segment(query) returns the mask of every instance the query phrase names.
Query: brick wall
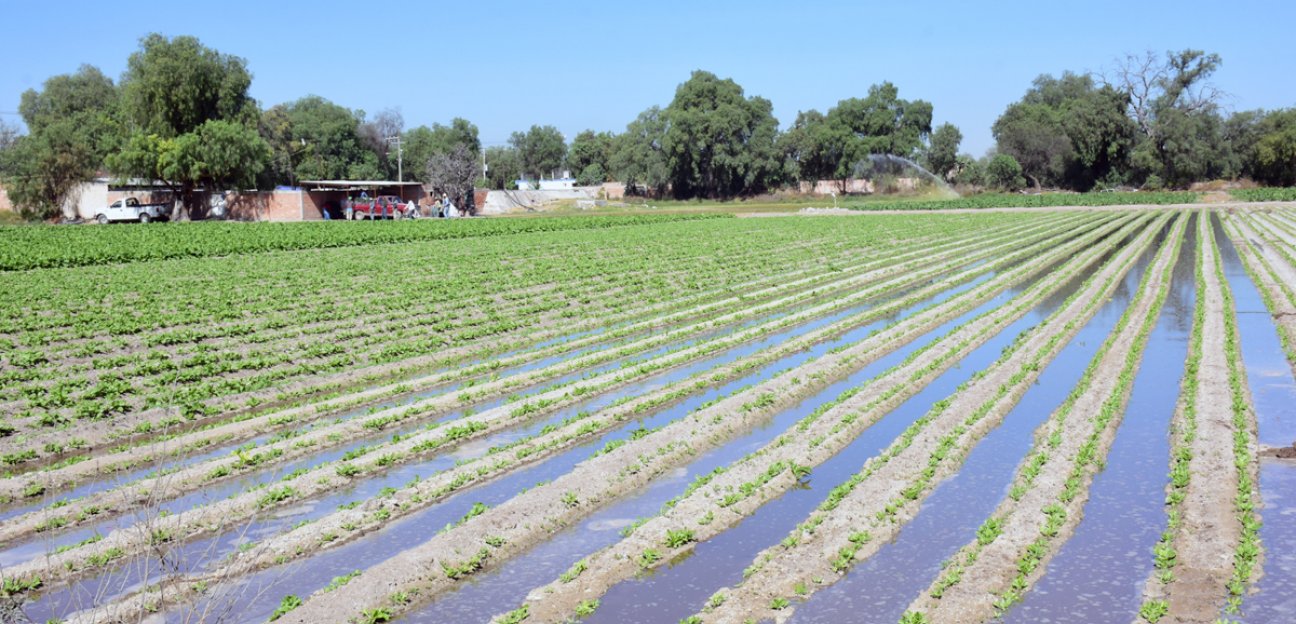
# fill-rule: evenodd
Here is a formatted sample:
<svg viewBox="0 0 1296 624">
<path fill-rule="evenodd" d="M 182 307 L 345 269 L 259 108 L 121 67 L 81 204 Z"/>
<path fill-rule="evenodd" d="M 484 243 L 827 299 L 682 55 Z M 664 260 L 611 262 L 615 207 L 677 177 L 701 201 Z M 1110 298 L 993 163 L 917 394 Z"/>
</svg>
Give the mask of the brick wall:
<svg viewBox="0 0 1296 624">
<path fill-rule="evenodd" d="M 227 197 L 227 218 L 232 220 L 255 221 L 311 221 L 323 219 L 316 200 L 309 192 L 293 190 L 276 190 L 242 193 L 230 193 Z"/>
</svg>

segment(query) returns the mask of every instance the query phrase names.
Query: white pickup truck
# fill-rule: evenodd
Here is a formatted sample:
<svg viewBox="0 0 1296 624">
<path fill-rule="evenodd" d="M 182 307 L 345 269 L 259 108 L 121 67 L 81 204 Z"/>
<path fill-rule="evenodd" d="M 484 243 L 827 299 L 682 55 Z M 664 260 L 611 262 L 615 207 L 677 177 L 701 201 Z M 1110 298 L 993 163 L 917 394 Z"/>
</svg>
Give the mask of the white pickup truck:
<svg viewBox="0 0 1296 624">
<path fill-rule="evenodd" d="M 171 208 L 171 204 L 141 204 L 137 198 L 129 197 L 118 200 L 100 211 L 95 218 L 99 223 L 104 224 L 115 221 L 137 221 L 141 223 L 146 223 L 156 220 L 168 220 Z"/>
</svg>

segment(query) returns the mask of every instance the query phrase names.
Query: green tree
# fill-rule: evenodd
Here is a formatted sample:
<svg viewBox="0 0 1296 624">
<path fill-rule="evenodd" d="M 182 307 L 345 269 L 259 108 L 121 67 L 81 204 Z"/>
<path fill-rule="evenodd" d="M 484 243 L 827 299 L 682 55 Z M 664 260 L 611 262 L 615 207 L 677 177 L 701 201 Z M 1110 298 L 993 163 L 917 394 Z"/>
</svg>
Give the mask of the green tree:
<svg viewBox="0 0 1296 624">
<path fill-rule="evenodd" d="M 932 105 L 924 100 L 903 100 L 898 97 L 898 88 L 890 82 L 870 86 L 867 97 L 842 100 L 828 114 L 829 121 L 845 130 L 844 162 L 839 164 L 839 171 L 853 168 L 855 164 L 877 154 L 886 154 L 915 159 L 931 131 Z"/>
<path fill-rule="evenodd" d="M 273 148 L 275 167 L 284 167 L 279 163 L 285 163 L 292 181 L 329 179 L 346 179 L 356 172 L 362 175 L 351 179 L 373 179 L 382 176 L 379 165 L 379 157 L 360 136 L 361 113 L 345 108 L 319 96 L 309 95 L 289 103 L 278 105 L 267 110 L 262 116 L 262 134 Z"/>
<path fill-rule="evenodd" d="M 1062 113 L 1043 105 L 1023 102 L 1011 105 L 998 119 L 992 129 L 999 150 L 1019 163 L 1025 176 L 1029 177 L 1035 187 L 1040 189 L 1045 183 L 1058 184 L 1063 180 L 1068 161 L 1074 158 L 1074 149 L 1062 123 Z"/>
<path fill-rule="evenodd" d="M 534 125 L 526 132 L 514 132 L 511 136 L 509 142 L 518 152 L 521 162 L 521 168 L 524 174 L 536 178 L 544 176 L 555 176 L 563 165 L 567 150 L 563 136 L 555 127 Z"/>
<path fill-rule="evenodd" d="M 1218 102 L 1223 94 L 1208 81 L 1222 63 L 1220 56 L 1199 50 L 1188 49 L 1178 52 L 1168 52 L 1162 58 L 1148 52 L 1145 56 L 1128 55 L 1116 68 L 1113 84 L 1128 96 L 1128 114 L 1138 127 L 1140 138 L 1131 155 L 1133 176 L 1152 182 L 1154 187 L 1162 183 L 1180 187 L 1197 180 L 1224 175 L 1228 169 L 1228 147 L 1223 137 L 1224 124 L 1218 110 Z"/>
<path fill-rule="evenodd" d="M 51 217 L 59 214 L 68 195 L 79 185 L 93 178 L 97 170 L 103 166 L 106 155 L 116 150 L 122 141 L 122 128 L 119 115 L 119 93 L 113 82 L 94 67 L 82 66 L 76 73 L 50 77 L 39 91 L 29 90 L 23 94 L 19 108 L 28 129 L 28 135 L 12 137 L 12 146 L 6 152 L 2 174 L 10 196 L 20 211 L 30 217 Z"/>
<path fill-rule="evenodd" d="M 141 39 L 140 49 L 129 57 L 127 69 L 122 82 L 124 110 L 127 118 L 138 130 L 165 138 L 172 138 L 190 132 L 209 120 L 216 119 L 249 123 L 257 118 L 256 104 L 247 93 L 252 80 L 244 59 L 222 53 L 202 45 L 196 37 L 178 36 L 170 40 L 156 32 Z"/>
<path fill-rule="evenodd" d="M 430 182 L 427 178 L 428 165 L 435 156 L 448 154 L 455 150 L 457 146 L 463 145 L 474 162 L 479 162 L 481 158 L 481 146 L 477 127 L 466 119 L 454 118 L 448 126 L 434 123 L 432 127 L 419 126 L 403 133 L 403 142 L 406 179 Z"/>
<path fill-rule="evenodd" d="M 1296 109 L 1287 109 L 1273 112 L 1266 116 L 1261 124 L 1261 136 L 1256 143 L 1253 152 L 1253 170 L 1251 174 L 1255 179 L 1266 184 L 1288 186 L 1296 185 Z"/>
<path fill-rule="evenodd" d="M 512 147 L 502 146 L 495 146 L 485 149 L 485 157 L 487 168 L 486 182 L 489 188 L 503 190 L 512 188 L 514 183 L 522 174 L 520 158 L 516 149 Z"/>
<path fill-rule="evenodd" d="M 1254 177 L 1255 166 L 1255 147 L 1264 132 L 1262 125 L 1268 115 L 1264 110 L 1237 111 L 1222 121 L 1222 138 L 1225 148 L 1224 176 L 1233 179 L 1244 176 Z"/>
<path fill-rule="evenodd" d="M 139 50 L 130 56 L 122 84 L 124 117 L 134 126 L 124 149 L 108 159 L 108 166 L 121 176 L 162 180 L 183 203 L 180 215 L 184 219 L 196 198 L 195 191 L 200 185 L 245 184 L 270 165 L 270 149 L 254 129 L 260 118 L 256 105 L 247 92 L 252 80 L 244 60 L 203 46 L 195 37 L 181 36 L 170 39 L 155 33 L 142 38 Z"/>
<path fill-rule="evenodd" d="M 723 198 L 758 193 L 778 183 L 782 170 L 782 160 L 775 146 L 778 122 L 773 116 L 771 102 L 761 97 L 746 98 L 742 88 L 730 78 L 722 80 L 709 72 L 695 71 L 689 80 L 679 86 L 671 103 L 664 111 L 667 127 L 662 143 L 670 173 L 673 194 L 679 198 L 703 197 Z"/>
<path fill-rule="evenodd" d="M 1137 128 L 1126 114 L 1128 95 L 1109 86 L 1097 86 L 1090 76 L 1065 72 L 1060 79 L 1045 75 L 1038 77 L 1020 101 L 1013 104 L 996 120 L 993 130 L 1000 150 L 1018 160 L 1025 174 L 1036 187 L 1048 185 L 1087 191 L 1100 181 L 1112 182 L 1124 176 Z"/>
<path fill-rule="evenodd" d="M 787 165 L 788 177 L 799 181 L 812 182 L 834 178 L 838 164 L 842 157 L 841 149 L 843 142 L 837 139 L 824 114 L 812 109 L 808 111 L 800 112 L 791 127 L 779 137 L 778 145 Z"/>
<path fill-rule="evenodd" d="M 152 166 L 152 177 L 162 180 L 180 180 L 188 184 L 210 188 L 246 188 L 254 186 L 258 177 L 270 161 L 270 148 L 256 131 L 240 123 L 220 120 L 208 120 L 193 130 L 173 138 L 161 138 L 156 135 L 134 134 L 118 156 L 119 164 L 135 171 L 145 171 Z"/>
<path fill-rule="evenodd" d="M 937 127 L 931 136 L 930 146 L 927 151 L 925 160 L 928 169 L 934 174 L 943 179 L 947 179 L 952 172 L 957 168 L 958 149 L 963 138 L 961 133 L 957 127 L 948 122 Z"/>
<path fill-rule="evenodd" d="M 591 130 L 585 130 L 575 137 L 568 148 L 567 163 L 580 184 L 584 186 L 596 185 L 605 182 L 616 136 L 606 131 L 597 133 Z"/>
<path fill-rule="evenodd" d="M 649 194 L 659 197 L 664 195 L 670 183 L 670 170 L 663 147 L 667 124 L 663 111 L 656 105 L 638 114 L 637 118 L 628 124 L 625 132 L 617 136 L 613 145 L 609 165 L 614 178 L 626 184 L 627 193 L 634 194 L 641 189 Z"/>
<path fill-rule="evenodd" d="M 1008 154 L 998 154 L 991 158 L 985 168 L 985 182 L 990 186 L 999 190 L 1010 191 L 1015 191 L 1024 187 L 1025 183 L 1022 173 L 1022 168 L 1015 158 Z"/>
</svg>

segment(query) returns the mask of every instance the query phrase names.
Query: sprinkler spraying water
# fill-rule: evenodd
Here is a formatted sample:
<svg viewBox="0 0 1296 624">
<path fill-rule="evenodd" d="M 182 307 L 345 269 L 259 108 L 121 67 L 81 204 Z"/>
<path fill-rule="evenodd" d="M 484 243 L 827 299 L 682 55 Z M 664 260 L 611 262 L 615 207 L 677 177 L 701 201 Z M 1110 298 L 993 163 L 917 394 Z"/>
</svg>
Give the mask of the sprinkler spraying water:
<svg viewBox="0 0 1296 624">
<path fill-rule="evenodd" d="M 920 177 L 931 181 L 942 196 L 950 198 L 961 197 L 952 187 L 941 178 L 910 159 L 890 154 L 870 154 L 866 161 L 859 161 L 854 167 L 854 173 L 856 178 L 873 178 L 879 174 L 897 173 L 906 168 L 911 169 L 916 172 Z"/>
</svg>

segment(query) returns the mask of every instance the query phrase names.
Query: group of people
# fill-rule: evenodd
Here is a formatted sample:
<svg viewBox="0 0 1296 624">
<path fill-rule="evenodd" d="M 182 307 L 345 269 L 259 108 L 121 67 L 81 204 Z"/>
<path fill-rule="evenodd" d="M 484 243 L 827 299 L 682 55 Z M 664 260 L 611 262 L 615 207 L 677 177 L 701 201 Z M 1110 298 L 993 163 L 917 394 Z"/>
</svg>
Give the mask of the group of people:
<svg viewBox="0 0 1296 624">
<path fill-rule="evenodd" d="M 448 195 L 443 193 L 439 199 L 434 196 L 430 196 L 428 207 L 429 217 L 438 218 L 456 218 L 465 216 L 455 205 Z M 407 205 L 407 214 L 419 214 L 418 208 L 412 200 Z"/>
</svg>

